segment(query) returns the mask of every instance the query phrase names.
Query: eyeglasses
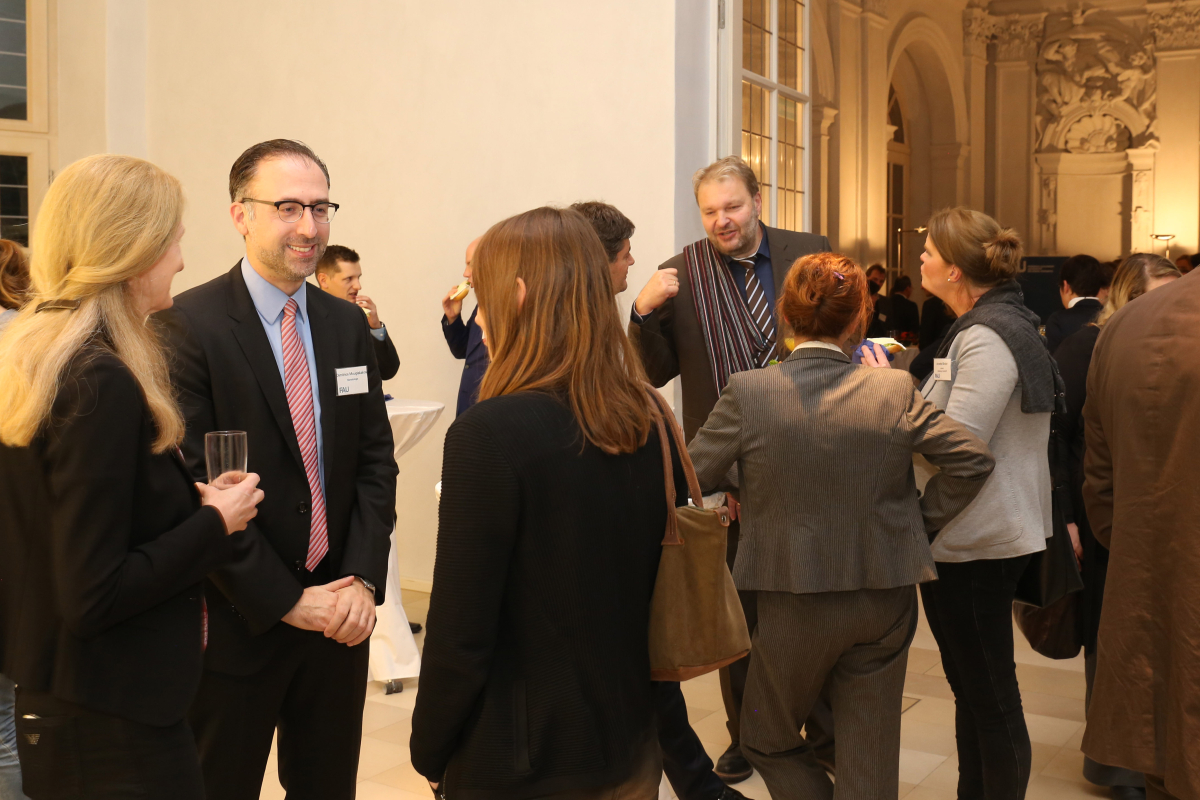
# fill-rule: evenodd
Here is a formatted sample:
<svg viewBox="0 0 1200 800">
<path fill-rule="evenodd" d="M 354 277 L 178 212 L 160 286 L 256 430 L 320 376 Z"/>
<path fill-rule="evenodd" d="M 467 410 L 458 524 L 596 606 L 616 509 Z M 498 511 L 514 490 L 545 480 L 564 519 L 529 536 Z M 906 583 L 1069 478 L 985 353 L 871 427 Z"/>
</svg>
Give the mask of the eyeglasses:
<svg viewBox="0 0 1200 800">
<path fill-rule="evenodd" d="M 278 218 L 285 223 L 295 223 L 302 219 L 305 209 L 311 209 L 313 220 L 319 224 L 330 224 L 340 206 L 338 203 L 324 202 L 313 204 L 305 204 L 295 201 L 266 201 L 245 197 L 241 201 L 275 206 Z"/>
</svg>

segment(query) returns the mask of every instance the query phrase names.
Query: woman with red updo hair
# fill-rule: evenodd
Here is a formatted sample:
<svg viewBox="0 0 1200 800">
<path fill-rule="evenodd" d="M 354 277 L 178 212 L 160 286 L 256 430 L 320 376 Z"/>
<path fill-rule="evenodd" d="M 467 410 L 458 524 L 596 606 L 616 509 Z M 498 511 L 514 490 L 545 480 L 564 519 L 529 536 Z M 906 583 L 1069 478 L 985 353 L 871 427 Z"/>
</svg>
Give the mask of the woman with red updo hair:
<svg viewBox="0 0 1200 800">
<path fill-rule="evenodd" d="M 829 684 L 838 744 L 838 798 L 886 798 L 898 792 L 901 699 L 908 651 L 917 623 L 916 584 L 937 578 L 928 540 L 970 503 L 995 465 L 984 443 L 919 395 L 906 371 L 854 365 L 843 348 L 859 341 L 872 313 L 868 284 L 861 268 L 843 255 L 824 253 L 801 257 L 786 274 L 778 311 L 795 332 L 796 348 L 782 363 L 733 375 L 706 422 L 689 445 L 702 491 L 720 485 L 736 464 L 741 506 L 741 540 L 733 574 L 738 590 L 757 592 L 758 617 L 741 721 L 743 754 L 763 776 L 773 797 L 833 798 L 833 785 L 800 731 L 822 687 Z M 921 453 L 942 470 L 918 497 L 912 465 L 913 453 Z M 879 351 L 867 361 L 887 361 Z"/>
</svg>

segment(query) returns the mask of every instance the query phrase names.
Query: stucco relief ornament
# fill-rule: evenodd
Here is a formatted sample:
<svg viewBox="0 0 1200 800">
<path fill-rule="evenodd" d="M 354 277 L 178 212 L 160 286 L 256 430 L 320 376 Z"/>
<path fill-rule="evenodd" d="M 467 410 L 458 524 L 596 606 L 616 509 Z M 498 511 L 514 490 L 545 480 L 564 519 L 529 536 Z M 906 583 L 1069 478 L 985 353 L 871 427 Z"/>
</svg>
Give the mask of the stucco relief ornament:
<svg viewBox="0 0 1200 800">
<path fill-rule="evenodd" d="M 1068 152 L 1076 153 L 1112 153 L 1121 152 L 1128 148 L 1130 139 L 1128 131 L 1114 118 L 1105 114 L 1085 116 L 1073 124 L 1067 133 L 1066 142 Z"/>
<path fill-rule="evenodd" d="M 1200 47 L 1200 2 L 1179 0 L 1174 0 L 1168 8 L 1149 11 L 1148 26 L 1154 37 L 1158 49 L 1169 50 L 1187 49 Z"/>
<path fill-rule="evenodd" d="M 1047 17 L 1045 38 L 1040 45 L 1036 69 L 1038 82 L 1036 130 L 1039 152 L 1117 152 L 1132 146 L 1145 146 L 1156 140 L 1156 79 L 1152 45 L 1109 12 L 1080 9 L 1069 13 L 1057 12 Z"/>
</svg>

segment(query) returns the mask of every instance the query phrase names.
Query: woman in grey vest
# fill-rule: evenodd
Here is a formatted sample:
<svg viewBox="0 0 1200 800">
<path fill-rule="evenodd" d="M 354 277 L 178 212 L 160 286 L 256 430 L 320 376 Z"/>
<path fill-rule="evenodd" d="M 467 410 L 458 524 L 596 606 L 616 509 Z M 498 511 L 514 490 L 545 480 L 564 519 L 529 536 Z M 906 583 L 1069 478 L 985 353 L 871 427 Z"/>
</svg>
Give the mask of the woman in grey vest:
<svg viewBox="0 0 1200 800">
<path fill-rule="evenodd" d="M 802 257 L 787 274 L 778 311 L 795 332 L 797 347 L 780 365 L 734 374 L 689 448 L 703 490 L 719 486 L 736 463 L 741 505 L 741 540 L 733 574 L 738 589 L 758 592 L 758 619 L 741 720 L 743 754 L 763 776 L 774 798 L 833 798 L 833 785 L 800 731 L 822 687 L 829 684 L 838 744 L 837 795 L 840 800 L 892 797 L 898 792 L 901 698 L 908 651 L 917 623 L 916 584 L 936 578 L 928 539 L 964 509 L 983 485 L 994 464 L 985 444 L 917 393 L 907 372 L 854 365 L 841 346 L 859 341 L 873 309 L 863 271 L 847 257 L 826 253 Z M 922 453 L 942 470 L 918 497 L 912 463 L 913 453 Z"/>
<path fill-rule="evenodd" d="M 921 394 L 989 444 L 997 466 L 975 501 L 943 530 L 932 545 L 939 581 L 922 586 L 922 600 L 956 703 L 956 732 L 959 760 L 959 798 L 1023 799 L 1030 776 L 1031 750 L 1014 664 L 1012 606 L 1016 586 L 1033 553 L 1044 550 L 1051 532 L 1051 480 L 1047 449 L 1055 397 L 1053 367 L 1034 313 L 1025 307 L 1016 276 L 1022 253 L 1020 238 L 987 215 L 961 207 L 942 211 L 932 216 L 922 261 L 922 287 L 945 302 L 958 317 L 939 346 L 933 372 L 922 385 Z"/>
</svg>

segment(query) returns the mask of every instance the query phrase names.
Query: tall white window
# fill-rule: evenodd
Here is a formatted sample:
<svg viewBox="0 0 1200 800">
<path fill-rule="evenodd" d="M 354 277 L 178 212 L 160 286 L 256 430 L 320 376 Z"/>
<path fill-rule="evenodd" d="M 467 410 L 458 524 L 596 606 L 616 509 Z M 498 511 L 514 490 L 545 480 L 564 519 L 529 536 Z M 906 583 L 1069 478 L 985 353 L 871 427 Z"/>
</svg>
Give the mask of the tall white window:
<svg viewBox="0 0 1200 800">
<path fill-rule="evenodd" d="M 719 0 L 727 5 L 728 18 L 737 24 L 726 25 L 725 32 L 735 34 L 729 37 L 729 63 L 735 67 L 726 74 L 735 87 L 730 100 L 729 137 L 734 149 L 754 170 L 762 189 L 764 223 L 788 230 L 806 230 L 811 228 L 810 175 L 811 110 L 809 100 L 810 63 L 808 41 L 809 6 L 800 0 Z M 740 121 L 740 149 L 738 153 L 735 121 Z"/>
</svg>

